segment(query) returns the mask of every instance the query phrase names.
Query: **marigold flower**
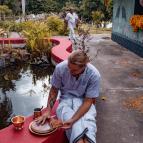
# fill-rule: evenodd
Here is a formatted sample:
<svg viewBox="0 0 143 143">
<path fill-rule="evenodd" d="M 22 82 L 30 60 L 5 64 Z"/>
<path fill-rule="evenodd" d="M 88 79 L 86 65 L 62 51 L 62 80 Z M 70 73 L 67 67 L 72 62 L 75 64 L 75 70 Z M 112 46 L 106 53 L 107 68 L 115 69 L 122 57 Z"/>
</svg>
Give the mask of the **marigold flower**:
<svg viewBox="0 0 143 143">
<path fill-rule="evenodd" d="M 135 32 L 138 32 L 139 30 L 143 30 L 143 15 L 133 15 L 130 19 L 130 24 L 133 28 L 134 33 Z"/>
</svg>

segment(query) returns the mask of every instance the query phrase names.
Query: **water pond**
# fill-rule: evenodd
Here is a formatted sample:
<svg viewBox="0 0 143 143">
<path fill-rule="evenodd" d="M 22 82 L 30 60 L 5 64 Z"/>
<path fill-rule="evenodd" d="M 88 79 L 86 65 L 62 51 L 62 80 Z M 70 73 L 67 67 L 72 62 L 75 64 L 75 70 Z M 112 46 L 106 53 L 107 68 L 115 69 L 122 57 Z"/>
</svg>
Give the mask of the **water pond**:
<svg viewBox="0 0 143 143">
<path fill-rule="evenodd" d="M 0 129 L 1 129 L 9 125 L 11 117 L 15 115 L 21 115 L 28 116 L 32 114 L 34 108 L 39 108 L 43 106 L 46 107 L 47 103 L 48 95 L 50 87 L 50 81 L 54 68 L 51 64 L 45 67 L 39 67 L 22 64 L 23 65 L 19 65 L 8 67 L 4 69 L 0 69 Z"/>
</svg>

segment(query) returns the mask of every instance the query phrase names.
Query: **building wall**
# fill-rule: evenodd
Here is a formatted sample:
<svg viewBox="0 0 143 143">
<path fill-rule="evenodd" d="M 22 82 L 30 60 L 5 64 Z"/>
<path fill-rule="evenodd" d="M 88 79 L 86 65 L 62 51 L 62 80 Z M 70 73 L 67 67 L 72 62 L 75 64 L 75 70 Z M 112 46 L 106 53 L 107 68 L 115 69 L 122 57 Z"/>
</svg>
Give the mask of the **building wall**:
<svg viewBox="0 0 143 143">
<path fill-rule="evenodd" d="M 133 32 L 133 30 L 131 26 L 130 25 L 129 20 L 130 22 L 130 17 L 134 15 L 136 12 L 136 14 L 141 11 L 143 12 L 143 7 L 139 9 L 141 10 L 139 11 L 135 11 L 138 10 L 139 2 L 139 0 L 113 0 L 114 7 L 113 8 L 113 22 L 112 35 L 112 39 L 125 47 L 131 50 L 137 54 L 141 56 L 143 56 L 143 31 L 137 32 Z M 133 48 L 135 47 L 136 49 Z M 140 12 L 139 14 L 141 14 Z"/>
</svg>

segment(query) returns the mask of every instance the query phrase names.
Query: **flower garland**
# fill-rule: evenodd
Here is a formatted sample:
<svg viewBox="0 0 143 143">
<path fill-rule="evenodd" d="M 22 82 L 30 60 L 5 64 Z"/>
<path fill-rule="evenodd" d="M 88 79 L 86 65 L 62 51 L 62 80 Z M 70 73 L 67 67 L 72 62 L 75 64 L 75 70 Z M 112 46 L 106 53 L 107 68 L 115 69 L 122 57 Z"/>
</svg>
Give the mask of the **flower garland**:
<svg viewBox="0 0 143 143">
<path fill-rule="evenodd" d="M 131 17 L 130 20 L 130 24 L 133 28 L 133 31 L 136 32 L 141 31 L 139 30 L 143 31 L 143 15 L 135 15 Z"/>
</svg>

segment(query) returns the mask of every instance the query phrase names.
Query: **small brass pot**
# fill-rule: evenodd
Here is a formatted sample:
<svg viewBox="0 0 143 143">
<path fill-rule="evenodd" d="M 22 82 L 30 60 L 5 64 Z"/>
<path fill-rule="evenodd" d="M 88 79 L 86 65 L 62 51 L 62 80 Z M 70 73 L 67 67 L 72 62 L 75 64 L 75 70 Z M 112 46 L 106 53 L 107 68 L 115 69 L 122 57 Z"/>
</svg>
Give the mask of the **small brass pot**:
<svg viewBox="0 0 143 143">
<path fill-rule="evenodd" d="M 11 121 L 14 126 L 16 130 L 21 130 L 23 127 L 25 121 L 25 117 L 20 115 L 16 116 L 14 116 L 11 120 Z"/>
</svg>

